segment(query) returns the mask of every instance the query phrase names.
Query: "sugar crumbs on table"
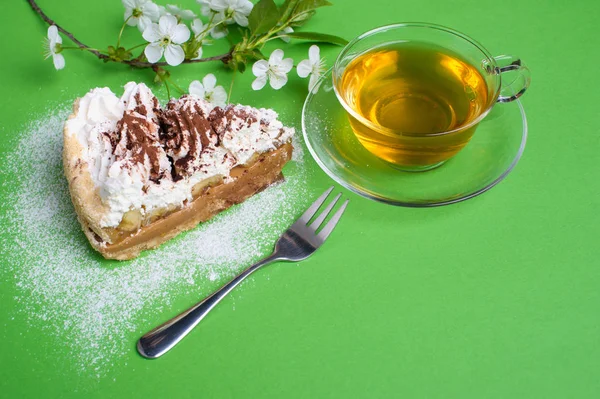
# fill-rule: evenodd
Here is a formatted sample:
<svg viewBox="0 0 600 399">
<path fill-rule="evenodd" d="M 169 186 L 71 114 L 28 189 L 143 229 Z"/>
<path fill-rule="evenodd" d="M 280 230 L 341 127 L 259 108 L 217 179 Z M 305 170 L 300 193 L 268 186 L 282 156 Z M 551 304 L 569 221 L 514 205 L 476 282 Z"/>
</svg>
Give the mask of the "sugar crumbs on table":
<svg viewBox="0 0 600 399">
<path fill-rule="evenodd" d="M 173 298 L 193 302 L 218 287 L 220 283 L 268 252 L 279 235 L 306 205 L 306 181 L 301 143 L 295 142 L 296 152 L 285 181 L 262 192 L 199 227 L 132 261 L 126 262 L 104 261 L 90 248 L 82 233 L 70 200 L 67 185 L 62 173 L 62 125 L 69 112 L 68 107 L 61 107 L 29 125 L 15 136 L 13 148 L 0 156 L 2 184 L 7 195 L 3 206 L 6 211 L 0 215 L 6 236 L 14 238 L 0 246 L 0 253 L 7 266 L 1 272 L 3 280 L 12 280 L 16 286 L 18 309 L 17 319 L 26 319 L 32 332 L 44 335 L 43 342 L 53 342 L 46 349 L 48 356 L 56 356 L 69 368 L 94 377 L 103 377 L 118 365 L 126 365 L 127 357 L 133 355 L 135 339 L 147 329 L 173 315 L 170 305 Z"/>
</svg>

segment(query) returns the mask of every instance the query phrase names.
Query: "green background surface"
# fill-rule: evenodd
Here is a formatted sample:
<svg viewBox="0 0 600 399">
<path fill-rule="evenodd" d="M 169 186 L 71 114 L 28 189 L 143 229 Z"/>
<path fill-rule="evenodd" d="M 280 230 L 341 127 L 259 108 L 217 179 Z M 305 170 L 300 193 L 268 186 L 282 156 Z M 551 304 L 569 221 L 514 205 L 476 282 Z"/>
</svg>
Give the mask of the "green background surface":
<svg viewBox="0 0 600 399">
<path fill-rule="evenodd" d="M 600 397 L 600 263 L 598 259 L 600 114 L 597 78 L 600 42 L 597 30 L 598 2 L 586 1 L 459 1 L 337 0 L 335 6 L 321 10 L 306 28 L 350 38 L 376 26 L 394 22 L 423 21 L 449 26 L 481 41 L 493 54 L 520 54 L 532 71 L 532 87 L 523 99 L 531 132 L 523 159 L 506 181 L 480 197 L 455 205 L 432 209 L 405 209 L 372 202 L 344 190 L 351 201 L 347 214 L 324 248 L 299 266 L 279 264 L 263 270 L 228 298 L 174 351 L 156 362 L 143 359 L 133 350 L 137 337 L 164 319 L 164 315 L 140 324 L 138 331 L 130 334 L 131 353 L 105 377 L 94 379 L 67 371 L 52 355 L 55 339 L 27 325 L 13 298 L 17 289 L 8 275 L 0 284 L 0 397 L 153 397 L 208 398 L 249 397 L 272 398 L 336 397 L 489 398 L 587 398 Z M 116 93 L 129 79 L 151 81 L 151 75 L 120 65 L 105 65 L 86 53 L 66 53 L 67 68 L 58 72 L 41 57 L 40 42 L 47 28 L 23 0 L 4 1 L 0 27 L 2 61 L 0 151 L 9 151 L 9 141 L 27 122 L 97 86 L 110 86 Z M 112 43 L 123 19 L 120 1 L 38 0 L 48 14 L 91 46 Z M 285 117 L 284 122 L 299 128 L 305 81 L 295 78 L 283 91 L 250 92 L 251 73 L 236 80 L 233 101 L 277 108 Z M 211 71 L 224 83 L 229 73 L 213 64 L 178 67 L 174 79 L 183 86 Z M 310 158 L 311 196 L 321 192 L 332 183 Z M 298 43 L 282 47 L 296 60 L 304 59 L 309 44 Z M 179 312 L 200 298 L 174 297 L 168 314 Z M 340 48 L 323 46 L 322 51 L 330 66 Z M 203 288 L 208 292 L 218 287 L 219 281 Z M 12 194 L 2 190 L 0 200 Z M 284 46 L 280 42 L 265 51 Z M 2 232 L 1 240 L 12 239 Z M 183 5 L 197 7 L 187 0 Z"/>
</svg>

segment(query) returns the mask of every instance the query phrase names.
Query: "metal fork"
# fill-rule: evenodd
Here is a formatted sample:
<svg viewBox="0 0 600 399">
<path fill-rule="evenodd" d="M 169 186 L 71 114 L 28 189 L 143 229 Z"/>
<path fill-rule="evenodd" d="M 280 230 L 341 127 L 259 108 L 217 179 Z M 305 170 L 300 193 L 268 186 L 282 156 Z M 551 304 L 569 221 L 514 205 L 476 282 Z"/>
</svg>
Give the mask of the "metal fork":
<svg viewBox="0 0 600 399">
<path fill-rule="evenodd" d="M 347 199 L 329 221 L 318 233 L 317 231 L 341 196 L 340 192 L 309 225 L 310 220 L 317 212 L 332 191 L 334 187 L 332 186 L 318 198 L 288 230 L 284 232 L 275 245 L 273 253 L 245 270 L 217 291 L 200 302 L 177 316 L 147 333 L 138 341 L 137 348 L 140 354 L 144 357 L 152 359 L 160 357 L 176 345 L 230 292 L 251 274 L 260 268 L 275 261 L 299 261 L 307 258 L 319 248 L 331 233 L 344 212 L 349 201 Z"/>
</svg>

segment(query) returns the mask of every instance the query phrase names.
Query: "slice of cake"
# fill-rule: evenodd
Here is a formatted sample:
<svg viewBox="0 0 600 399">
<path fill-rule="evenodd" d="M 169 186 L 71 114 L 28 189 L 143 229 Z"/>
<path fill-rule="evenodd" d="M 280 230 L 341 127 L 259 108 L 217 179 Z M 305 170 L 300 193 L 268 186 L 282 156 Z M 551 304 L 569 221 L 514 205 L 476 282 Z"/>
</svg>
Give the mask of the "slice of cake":
<svg viewBox="0 0 600 399">
<path fill-rule="evenodd" d="M 126 85 L 124 95 L 119 98 L 107 88 L 95 88 L 74 103 L 74 111 L 64 126 L 64 167 L 73 204 L 84 232 L 92 246 L 106 258 L 126 260 L 136 257 L 143 250 L 154 248 L 183 231 L 188 230 L 234 204 L 239 203 L 281 178 L 281 170 L 292 154 L 291 139 L 295 129 L 282 126 L 275 111 L 242 106 L 214 107 L 203 99 L 190 95 L 172 100 L 163 108 L 147 86 L 131 82 Z"/>
</svg>

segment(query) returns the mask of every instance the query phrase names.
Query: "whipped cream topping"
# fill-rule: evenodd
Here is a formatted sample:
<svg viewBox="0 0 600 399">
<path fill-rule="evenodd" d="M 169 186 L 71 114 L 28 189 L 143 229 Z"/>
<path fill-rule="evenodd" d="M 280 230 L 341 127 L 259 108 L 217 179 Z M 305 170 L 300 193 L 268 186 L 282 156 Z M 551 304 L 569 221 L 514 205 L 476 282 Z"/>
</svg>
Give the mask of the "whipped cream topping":
<svg viewBox="0 0 600 399">
<path fill-rule="evenodd" d="M 229 182 L 231 169 L 249 161 L 254 154 L 270 151 L 289 141 L 294 133 L 294 129 L 284 127 L 275 111 L 238 105 L 234 106 L 216 107 L 195 95 L 187 95 L 170 101 L 164 109 L 146 85 L 129 82 L 125 87 L 123 96 L 119 98 L 107 88 L 95 88 L 80 99 L 78 113 L 66 123 L 69 133 L 76 136 L 83 149 L 82 160 L 87 163 L 90 174 L 103 202 L 109 207 L 101 222 L 101 227 L 117 227 L 126 211 L 136 209 L 147 212 L 172 205 L 181 206 L 192 198 L 192 188 L 199 182 L 216 175 Z"/>
<path fill-rule="evenodd" d="M 238 105 L 226 107 L 224 110 L 216 108 L 211 114 L 215 124 L 215 128 L 224 147 L 231 152 L 238 162 L 242 164 L 246 162 L 256 153 L 263 153 L 275 149 L 280 143 L 288 141 L 294 133 L 293 129 L 284 128 L 282 123 L 277 120 L 277 114 L 272 110 L 251 108 L 247 106 Z"/>
<path fill-rule="evenodd" d="M 76 134 L 80 143 L 87 150 L 84 154 L 92 179 L 96 185 L 100 185 L 106 178 L 110 166 L 115 160 L 109 134 L 104 134 L 115 130 L 118 122 L 123 117 L 124 106 L 121 100 L 107 88 L 95 88 L 79 100 L 79 107 L 76 116 L 67 122 L 68 129 L 72 134 Z M 93 154 L 93 157 L 88 157 L 87 154 Z"/>
</svg>

